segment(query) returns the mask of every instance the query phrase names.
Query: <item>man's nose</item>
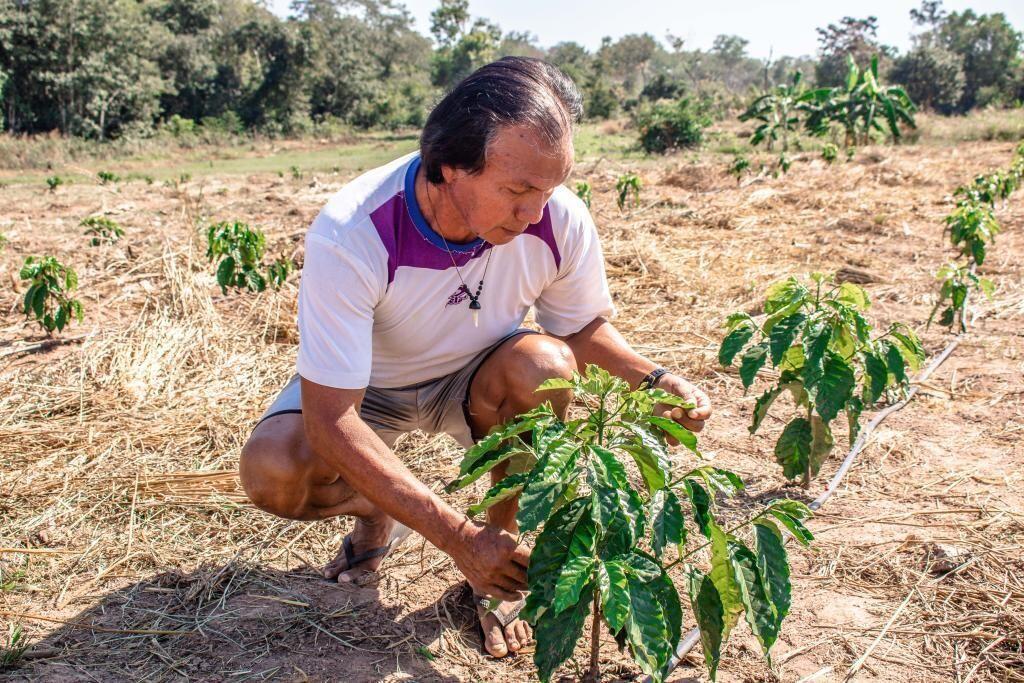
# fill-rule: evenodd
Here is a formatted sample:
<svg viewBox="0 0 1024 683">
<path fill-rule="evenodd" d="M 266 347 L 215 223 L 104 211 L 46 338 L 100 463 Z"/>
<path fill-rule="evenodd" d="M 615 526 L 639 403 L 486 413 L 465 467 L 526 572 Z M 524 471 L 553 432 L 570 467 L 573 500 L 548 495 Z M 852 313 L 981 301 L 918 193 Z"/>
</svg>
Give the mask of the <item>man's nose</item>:
<svg viewBox="0 0 1024 683">
<path fill-rule="evenodd" d="M 534 224 L 539 222 L 543 216 L 543 210 L 547 200 L 546 196 L 544 200 L 538 203 L 531 202 L 530 204 L 521 205 L 517 207 L 516 216 L 518 219 L 524 221 L 529 224 Z"/>
</svg>

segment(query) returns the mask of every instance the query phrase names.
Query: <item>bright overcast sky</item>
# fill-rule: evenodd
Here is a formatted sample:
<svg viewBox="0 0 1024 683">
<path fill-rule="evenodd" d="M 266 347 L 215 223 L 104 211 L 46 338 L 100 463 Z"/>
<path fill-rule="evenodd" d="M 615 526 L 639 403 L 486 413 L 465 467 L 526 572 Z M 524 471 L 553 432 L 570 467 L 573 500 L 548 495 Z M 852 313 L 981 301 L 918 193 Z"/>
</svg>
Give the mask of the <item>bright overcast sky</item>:
<svg viewBox="0 0 1024 683">
<path fill-rule="evenodd" d="M 919 5 L 919 0 L 860 0 L 856 3 L 831 0 L 715 0 L 700 2 L 688 0 L 523 0 L 469 0 L 472 17 L 485 17 L 495 22 L 505 31 L 528 31 L 537 36 L 541 45 L 546 47 L 562 41 L 577 41 L 592 50 L 599 46 L 603 36 L 619 37 L 625 34 L 647 32 L 662 40 L 668 31 L 684 38 L 688 48 L 709 48 L 717 34 L 736 34 L 749 40 L 748 53 L 763 59 L 773 50 L 774 55 L 811 55 L 818 49 L 815 29 L 837 21 L 845 15 L 879 17 L 879 40 L 905 50 L 910 46 L 909 36 L 916 30 L 909 17 L 909 10 Z M 962 10 L 969 7 L 978 13 L 1002 12 L 1018 30 L 1024 30 L 1024 0 L 945 0 L 946 10 Z M 437 0 L 407 0 L 403 3 L 415 17 L 417 30 L 428 35 L 430 12 L 438 6 Z M 265 0 L 275 13 L 286 17 L 290 0 Z"/>
</svg>

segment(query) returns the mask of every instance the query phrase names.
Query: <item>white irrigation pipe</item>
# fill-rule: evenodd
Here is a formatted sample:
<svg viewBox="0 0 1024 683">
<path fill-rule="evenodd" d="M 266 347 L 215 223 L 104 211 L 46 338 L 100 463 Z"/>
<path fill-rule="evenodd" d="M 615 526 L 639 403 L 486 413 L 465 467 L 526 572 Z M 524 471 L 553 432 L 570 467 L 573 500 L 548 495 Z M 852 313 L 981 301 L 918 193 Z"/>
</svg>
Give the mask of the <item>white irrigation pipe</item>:
<svg viewBox="0 0 1024 683">
<path fill-rule="evenodd" d="M 844 460 L 824 491 L 808 506 L 813 510 L 819 509 L 834 493 L 859 453 L 866 447 L 868 438 L 875 428 L 891 414 L 905 407 L 915 396 L 923 382 L 941 365 L 958 346 L 962 338 L 958 336 L 946 346 L 944 350 L 916 378 L 904 399 L 881 410 L 874 417 L 861 431 Z M 700 641 L 700 633 L 698 628 L 693 628 L 682 637 L 670 662 L 666 675 L 672 672 L 686 656 Z M 644 679 L 644 683 L 652 683 L 652 678 L 649 676 Z"/>
</svg>

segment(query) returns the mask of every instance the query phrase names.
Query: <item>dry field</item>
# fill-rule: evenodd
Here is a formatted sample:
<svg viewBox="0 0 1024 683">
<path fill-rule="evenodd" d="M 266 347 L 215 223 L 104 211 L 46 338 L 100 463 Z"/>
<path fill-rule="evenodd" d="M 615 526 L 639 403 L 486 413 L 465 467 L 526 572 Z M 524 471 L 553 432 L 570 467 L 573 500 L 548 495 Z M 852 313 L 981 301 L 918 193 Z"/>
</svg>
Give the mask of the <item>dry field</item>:
<svg viewBox="0 0 1024 683">
<path fill-rule="evenodd" d="M 317 569 L 334 555 L 349 524 L 288 522 L 271 517 L 248 505 L 235 476 L 239 450 L 258 415 L 294 369 L 297 276 L 280 293 L 221 295 L 205 258 L 202 226 L 213 220 L 245 220 L 266 230 L 271 252 L 302 258 L 302 234 L 320 206 L 352 173 L 304 176 L 213 174 L 182 183 L 74 183 L 49 194 L 41 182 L 0 187 L 0 230 L 9 240 L 0 260 L 0 647 L 15 624 L 32 645 L 2 679 L 64 681 L 178 680 L 393 681 L 528 680 L 533 668 L 528 655 L 494 661 L 482 656 L 460 575 L 446 556 L 417 538 L 386 560 L 376 581 L 346 588 L 322 580 Z M 974 330 L 908 406 L 881 426 L 837 493 L 809 525 L 818 541 L 808 550 L 792 547 L 795 601 L 769 667 L 743 623 L 729 642 L 720 681 L 841 681 L 853 667 L 858 681 L 1024 681 L 1024 203 L 1019 192 L 999 213 L 1004 229 L 985 267 L 999 285 L 994 301 L 983 304 Z M 1009 165 L 1013 144 L 978 141 L 863 150 L 853 162 L 829 168 L 810 154 L 799 155 L 787 178 L 737 181 L 724 172 L 728 158 L 712 153 L 647 161 L 580 160 L 574 179 L 590 180 L 622 331 L 643 353 L 697 381 L 710 392 L 717 411 L 702 437 L 703 450 L 748 481 L 747 494 L 722 504 L 724 516 L 742 517 L 766 499 L 783 495 L 808 500 L 820 491 L 839 459 L 828 462 L 810 492 L 786 485 L 770 452 L 783 421 L 771 417 L 755 438 L 746 433 L 755 393 L 744 396 L 737 376 L 714 361 L 723 319 L 734 310 L 754 311 L 765 285 L 779 277 L 822 269 L 866 281 L 873 321 L 905 320 L 918 328 L 931 355 L 950 340 L 942 328 L 924 329 L 936 285 L 932 274 L 951 254 L 941 232 L 952 189 L 981 172 Z M 18 268 L 29 254 L 52 254 L 78 269 L 87 321 L 49 342 L 20 313 Z M 408 464 L 438 492 L 453 477 L 460 454 L 448 437 L 409 436 L 397 448 Z M 88 247 L 77 222 L 99 212 L 124 225 L 127 235 L 117 246 Z M 619 213 L 614 200 L 614 180 L 624 170 L 638 170 L 645 183 L 640 207 Z M 639 674 L 608 638 L 602 649 L 607 680 L 631 680 Z M 669 680 L 702 682 L 708 675 L 693 654 Z M 938 543 L 959 551 L 952 573 L 932 573 Z M 483 488 L 451 498 L 464 508 Z"/>
</svg>

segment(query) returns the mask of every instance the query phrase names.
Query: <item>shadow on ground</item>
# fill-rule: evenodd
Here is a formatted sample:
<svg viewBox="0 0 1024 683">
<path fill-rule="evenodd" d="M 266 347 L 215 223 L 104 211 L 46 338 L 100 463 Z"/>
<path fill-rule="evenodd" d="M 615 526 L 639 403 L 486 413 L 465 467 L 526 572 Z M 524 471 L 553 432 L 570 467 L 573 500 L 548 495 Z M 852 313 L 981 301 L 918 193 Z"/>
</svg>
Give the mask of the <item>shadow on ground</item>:
<svg viewBox="0 0 1024 683">
<path fill-rule="evenodd" d="M 28 680 L 298 680 L 375 681 L 391 676 L 426 681 L 457 681 L 445 654 L 442 631 L 475 633 L 464 584 L 452 585 L 437 601 L 415 612 L 401 614 L 402 608 L 382 605 L 376 587 L 351 587 L 328 582 L 310 570 L 278 571 L 250 565 L 232 564 L 201 568 L 189 574 L 166 572 L 105 596 L 98 604 L 70 618 L 69 622 L 32 646 L 20 666 L 5 675 Z"/>
</svg>

